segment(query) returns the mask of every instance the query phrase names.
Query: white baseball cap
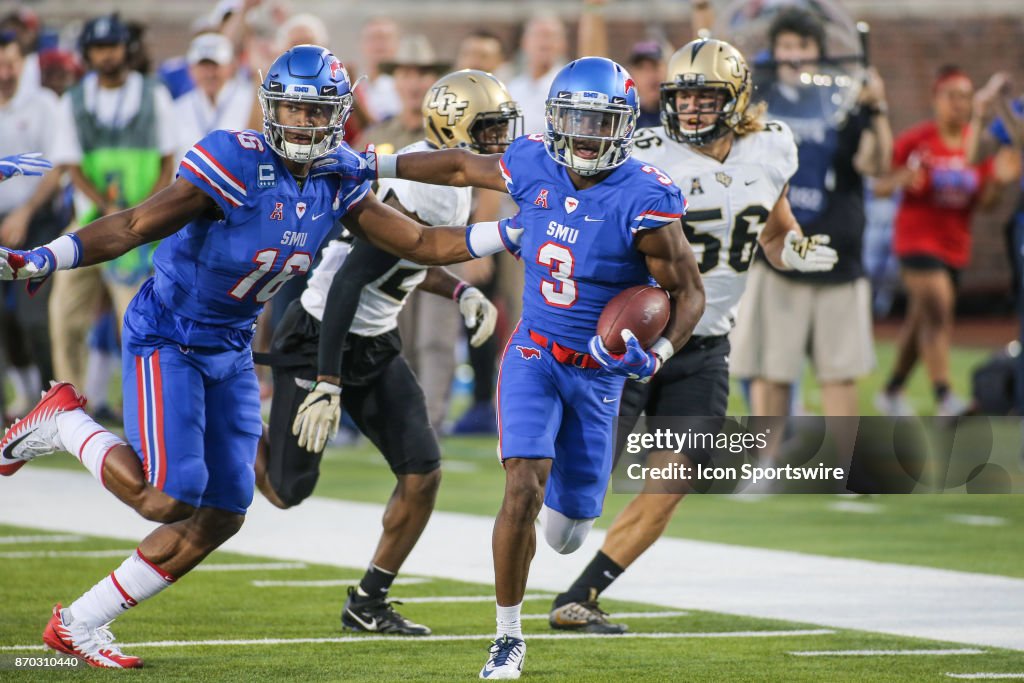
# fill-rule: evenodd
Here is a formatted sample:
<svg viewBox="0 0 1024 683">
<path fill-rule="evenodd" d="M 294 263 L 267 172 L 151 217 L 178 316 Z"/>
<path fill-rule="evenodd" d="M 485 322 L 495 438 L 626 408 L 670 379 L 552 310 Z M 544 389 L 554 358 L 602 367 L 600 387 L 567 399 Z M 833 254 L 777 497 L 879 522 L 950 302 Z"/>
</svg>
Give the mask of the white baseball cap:
<svg viewBox="0 0 1024 683">
<path fill-rule="evenodd" d="M 230 64 L 234 62 L 234 50 L 231 42 L 224 34 L 210 32 L 201 34 L 194 38 L 189 47 L 187 54 L 187 61 L 191 66 L 203 61 L 211 61 L 221 66 Z"/>
</svg>

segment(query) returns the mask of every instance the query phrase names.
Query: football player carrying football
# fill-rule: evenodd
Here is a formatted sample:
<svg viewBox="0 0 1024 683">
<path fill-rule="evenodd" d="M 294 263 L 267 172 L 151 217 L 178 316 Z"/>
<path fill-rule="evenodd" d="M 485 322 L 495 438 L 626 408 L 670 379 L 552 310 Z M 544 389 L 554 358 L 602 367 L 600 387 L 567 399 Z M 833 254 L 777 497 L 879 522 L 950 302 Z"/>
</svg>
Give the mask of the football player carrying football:
<svg viewBox="0 0 1024 683">
<path fill-rule="evenodd" d="M 505 348 L 498 383 L 499 456 L 506 470 L 506 489 L 492 537 L 497 603 L 497 633 L 481 678 L 519 679 L 525 653 L 520 614 L 529 566 L 536 548 L 534 520 L 541 514 L 548 544 L 563 554 L 577 549 L 600 514 L 612 464 L 613 423 L 625 379 L 648 380 L 687 339 L 705 307 L 698 266 L 678 224 L 686 206 L 680 191 L 664 173 L 631 157 L 638 105 L 635 83 L 621 66 L 605 58 L 587 57 L 570 63 L 557 73 L 546 100 L 546 132 L 517 139 L 502 156 L 480 156 L 456 149 L 376 157 L 379 176 L 450 185 L 470 185 L 508 192 L 520 207 L 518 245 L 508 244 L 510 250 L 525 257 L 525 279 L 522 320 Z M 664 335 L 647 351 L 629 334 L 625 354 L 611 355 L 595 332 L 599 315 L 609 299 L 630 286 L 649 283 L 652 277 L 672 296 L 672 316 Z M 469 246 L 475 254 L 492 247 L 493 242 L 469 236 Z M 402 237 L 393 244 L 407 248 Z"/>
<path fill-rule="evenodd" d="M 817 237 L 803 237 L 786 195 L 788 181 L 797 168 L 797 149 L 790 129 L 782 122 L 762 122 L 763 106 L 750 107 L 752 88 L 750 71 L 742 54 L 724 40 L 700 39 L 683 46 L 668 61 L 668 77 L 661 87 L 662 128 L 641 129 L 635 139 L 638 156 L 664 169 L 687 192 L 688 210 L 682 224 L 687 238 L 695 247 L 707 297 L 707 307 L 692 336 L 649 384 L 628 384 L 622 394 L 621 416 L 698 416 L 718 421 L 726 414 L 729 386 L 728 365 L 729 337 L 753 254 L 758 245 L 776 268 L 804 271 L 829 271 L 837 261 L 837 253 Z M 597 597 L 662 534 L 686 490 L 679 488 L 638 494 L 615 519 L 599 552 L 568 591 L 556 597 L 549 619 L 552 628 L 604 633 L 622 633 L 626 627 L 609 622 L 597 603 Z M 702 461 L 708 453 L 687 453 L 690 460 Z"/>
</svg>

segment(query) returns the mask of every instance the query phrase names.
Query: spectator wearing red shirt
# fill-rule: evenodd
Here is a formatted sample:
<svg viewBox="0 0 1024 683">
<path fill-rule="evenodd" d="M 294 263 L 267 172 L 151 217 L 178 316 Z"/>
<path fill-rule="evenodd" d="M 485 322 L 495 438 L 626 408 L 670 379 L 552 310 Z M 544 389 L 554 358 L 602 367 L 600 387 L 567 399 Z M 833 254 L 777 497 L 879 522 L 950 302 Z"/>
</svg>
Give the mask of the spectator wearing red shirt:
<svg viewBox="0 0 1024 683">
<path fill-rule="evenodd" d="M 965 73 L 955 66 L 941 69 L 933 89 L 934 120 L 923 122 L 902 133 L 895 142 L 892 171 L 876 185 L 876 194 L 884 197 L 902 191 L 902 200 L 895 219 L 893 247 L 901 265 L 901 278 L 907 294 L 907 314 L 899 340 L 897 360 L 885 390 L 875 402 L 881 412 L 892 415 L 908 415 L 914 412 L 903 395 L 903 387 L 918 359 L 924 363 L 933 385 L 938 415 L 962 414 L 967 405 L 949 390 L 949 350 L 954 319 L 955 287 L 959 271 L 967 265 L 970 257 L 970 221 L 974 208 L 993 205 L 1003 187 L 1013 180 L 995 168 L 992 158 L 975 165 L 967 162 L 965 145 L 972 105 L 973 85 Z"/>
</svg>

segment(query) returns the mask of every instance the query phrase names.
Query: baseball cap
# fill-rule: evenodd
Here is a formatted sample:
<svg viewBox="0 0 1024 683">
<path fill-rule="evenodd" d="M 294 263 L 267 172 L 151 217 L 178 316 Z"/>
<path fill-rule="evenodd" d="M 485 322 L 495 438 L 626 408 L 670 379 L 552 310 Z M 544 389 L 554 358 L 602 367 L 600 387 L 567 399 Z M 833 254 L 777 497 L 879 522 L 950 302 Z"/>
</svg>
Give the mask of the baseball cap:
<svg viewBox="0 0 1024 683">
<path fill-rule="evenodd" d="M 190 65 L 194 65 L 204 61 L 210 61 L 222 66 L 230 64 L 234 61 L 234 50 L 231 42 L 224 34 L 210 32 L 198 35 L 190 44 L 187 54 L 187 60 Z"/>
<path fill-rule="evenodd" d="M 634 64 L 643 60 L 649 60 L 657 62 L 662 60 L 664 55 L 662 46 L 658 41 L 652 40 L 644 40 L 636 43 L 632 46 L 628 60 L 628 64 Z"/>
</svg>

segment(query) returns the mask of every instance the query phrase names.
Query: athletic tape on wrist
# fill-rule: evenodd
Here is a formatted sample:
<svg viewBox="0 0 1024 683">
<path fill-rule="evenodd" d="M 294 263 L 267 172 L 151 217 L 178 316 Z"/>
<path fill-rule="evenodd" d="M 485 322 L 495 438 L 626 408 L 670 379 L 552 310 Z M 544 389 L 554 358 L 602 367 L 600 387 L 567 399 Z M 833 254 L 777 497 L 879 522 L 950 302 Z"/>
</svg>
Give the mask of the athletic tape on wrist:
<svg viewBox="0 0 1024 683">
<path fill-rule="evenodd" d="M 664 364 L 666 361 L 674 355 L 675 351 L 673 344 L 667 337 L 661 337 L 650 346 L 650 351 L 660 358 Z"/>
<path fill-rule="evenodd" d="M 377 154 L 377 176 L 379 179 L 392 178 L 397 178 L 397 161 L 398 155 L 392 154 Z"/>
<path fill-rule="evenodd" d="M 82 250 L 80 239 L 74 233 L 61 236 L 47 244 L 44 248 L 49 250 L 54 258 L 54 270 L 66 270 L 76 268 L 79 264 L 81 260 Z"/>
</svg>

